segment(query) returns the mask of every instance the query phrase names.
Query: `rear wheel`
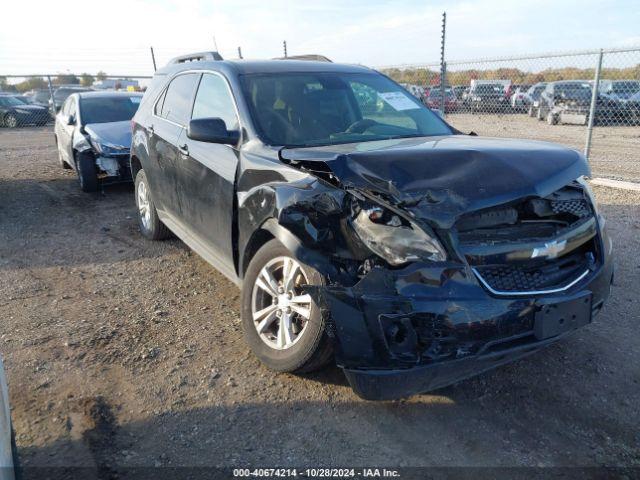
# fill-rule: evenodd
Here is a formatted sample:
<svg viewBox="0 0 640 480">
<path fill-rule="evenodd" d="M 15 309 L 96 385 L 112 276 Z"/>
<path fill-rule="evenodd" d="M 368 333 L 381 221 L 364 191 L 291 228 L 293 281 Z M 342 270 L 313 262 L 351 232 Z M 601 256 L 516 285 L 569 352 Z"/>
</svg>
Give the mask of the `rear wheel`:
<svg viewBox="0 0 640 480">
<path fill-rule="evenodd" d="M 97 169 L 93 155 L 89 153 L 78 153 L 76 156 L 76 169 L 81 190 L 85 192 L 94 192 L 98 190 L 98 184 Z"/>
<path fill-rule="evenodd" d="M 325 281 L 323 276 L 313 268 L 298 262 L 286 248 L 276 240 L 271 240 L 258 251 L 249 264 L 243 283 L 242 296 L 242 323 L 246 340 L 255 355 L 270 369 L 282 372 L 306 372 L 316 370 L 326 365 L 332 356 L 332 349 L 325 331 L 326 322 L 320 310 L 305 287 L 309 285 L 323 285 Z"/>
<path fill-rule="evenodd" d="M 548 112 L 546 120 L 549 125 L 556 125 L 558 122 L 558 117 L 555 115 L 550 111 L 551 112 Z"/>
<path fill-rule="evenodd" d="M 171 232 L 160 220 L 152 197 L 144 170 L 139 170 L 136 175 L 135 182 L 135 197 L 138 210 L 138 222 L 140 230 L 143 236 L 151 240 L 161 240 L 169 237 Z"/>
</svg>

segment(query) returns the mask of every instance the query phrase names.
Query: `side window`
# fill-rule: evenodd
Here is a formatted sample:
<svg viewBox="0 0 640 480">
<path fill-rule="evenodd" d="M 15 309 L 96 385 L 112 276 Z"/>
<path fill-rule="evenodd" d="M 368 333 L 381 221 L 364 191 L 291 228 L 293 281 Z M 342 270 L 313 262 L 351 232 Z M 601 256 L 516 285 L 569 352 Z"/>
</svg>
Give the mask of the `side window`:
<svg viewBox="0 0 640 480">
<path fill-rule="evenodd" d="M 191 111 L 191 103 L 199 74 L 192 73 L 180 75 L 174 78 L 169 85 L 164 100 L 161 117 L 183 126 L 187 124 L 189 120 Z"/>
<path fill-rule="evenodd" d="M 160 98 L 158 100 L 155 106 L 154 112 L 156 116 L 162 117 L 162 112 L 163 106 L 166 96 L 167 90 L 165 89 L 162 94 Z"/>
<path fill-rule="evenodd" d="M 202 77 L 195 100 L 192 117 L 192 119 L 217 117 L 223 119 L 228 130 L 235 130 L 239 128 L 239 124 L 235 109 L 234 102 L 228 86 L 225 80 L 221 77 L 217 75 L 204 73 Z"/>
<path fill-rule="evenodd" d="M 60 111 L 64 115 L 68 115 L 71 102 L 72 98 L 68 98 L 64 103 Z"/>
<path fill-rule="evenodd" d="M 68 104 L 68 111 L 67 115 L 72 116 L 70 115 L 76 116 L 76 102 L 74 98 L 70 98 Z"/>
</svg>

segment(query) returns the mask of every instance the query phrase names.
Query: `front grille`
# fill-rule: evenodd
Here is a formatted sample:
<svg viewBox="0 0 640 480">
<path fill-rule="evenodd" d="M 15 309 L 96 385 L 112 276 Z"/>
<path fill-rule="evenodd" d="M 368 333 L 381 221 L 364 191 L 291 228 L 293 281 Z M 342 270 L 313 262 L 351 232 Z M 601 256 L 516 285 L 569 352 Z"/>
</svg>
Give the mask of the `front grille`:
<svg viewBox="0 0 640 480">
<path fill-rule="evenodd" d="M 564 257 L 540 264 L 521 265 L 507 264 L 482 266 L 474 268 L 476 272 L 489 287 L 496 292 L 501 292 L 505 293 L 552 290 L 561 287 L 570 283 L 594 265 L 594 257 L 587 252 Z"/>
<path fill-rule="evenodd" d="M 514 294 L 559 290 L 584 277 L 589 270 L 594 270 L 598 260 L 595 222 L 592 206 L 580 185 L 572 184 L 544 198 L 528 198 L 463 216 L 456 224 L 459 246 L 483 285 L 493 293 Z M 591 230 L 585 234 L 587 224 Z"/>
<path fill-rule="evenodd" d="M 549 202 L 552 210 L 555 214 L 569 213 L 581 218 L 589 215 L 590 211 L 589 206 L 586 200 L 582 199 L 575 200 L 561 200 L 557 201 L 553 200 Z"/>
</svg>

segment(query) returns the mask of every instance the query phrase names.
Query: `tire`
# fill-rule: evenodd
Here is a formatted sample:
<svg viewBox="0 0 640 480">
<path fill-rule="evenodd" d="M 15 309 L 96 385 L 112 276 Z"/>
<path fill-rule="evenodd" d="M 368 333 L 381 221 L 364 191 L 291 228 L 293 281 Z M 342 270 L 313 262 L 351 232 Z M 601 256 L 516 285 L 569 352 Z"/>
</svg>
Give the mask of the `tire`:
<svg viewBox="0 0 640 480">
<path fill-rule="evenodd" d="M 267 327 L 268 331 L 262 335 L 258 333 L 257 325 L 267 320 L 271 313 L 259 318 L 254 322 L 255 301 L 258 305 L 260 296 L 269 306 L 269 300 L 275 298 L 263 288 L 257 286 L 259 281 L 266 285 L 260 276 L 263 269 L 276 268 L 281 259 L 287 259 L 297 265 L 302 273 L 302 282 L 312 285 L 325 285 L 325 279 L 321 274 L 311 267 L 296 261 L 286 247 L 276 240 L 270 240 L 256 253 L 249 265 L 245 274 L 241 296 L 242 322 L 245 339 L 256 357 L 270 369 L 280 372 L 310 372 L 324 367 L 332 358 L 333 350 L 326 332 L 326 320 L 312 298 L 308 297 L 308 319 L 293 311 L 290 318 L 291 325 L 290 336 L 296 335 L 294 341 L 279 349 L 275 344 L 280 344 L 280 325 L 285 314 L 281 312 L 279 317 L 273 317 Z M 295 298 L 303 298 L 305 289 L 300 289 L 299 284 L 292 289 Z M 270 342 L 264 338 L 272 334 L 276 337 Z M 277 280 L 277 269 L 272 278 Z M 300 331 L 300 324 L 304 325 Z M 295 333 L 296 326 L 299 330 Z M 283 340 L 287 337 L 283 334 Z"/>
<path fill-rule="evenodd" d="M 135 199 L 138 213 L 137 218 L 140 231 L 144 237 L 150 240 L 162 240 L 168 238 L 171 234 L 170 230 L 163 224 L 159 218 L 149 187 L 145 172 L 142 169 L 137 172 L 135 180 Z"/>
<path fill-rule="evenodd" d="M 547 124 L 550 125 L 556 125 L 558 122 L 558 117 L 555 115 L 550 111 L 547 115 L 546 118 Z"/>
<path fill-rule="evenodd" d="M 10 128 L 14 128 L 18 127 L 18 121 L 16 116 L 10 113 L 6 115 L 5 116 L 3 122 L 4 126 Z"/>
<path fill-rule="evenodd" d="M 76 169 L 81 190 L 88 193 L 97 191 L 99 182 L 98 183 L 97 169 L 93 155 L 89 153 L 78 153 L 76 156 Z"/>
<path fill-rule="evenodd" d="M 57 136 L 54 136 L 55 140 L 56 147 L 58 155 L 58 161 L 61 168 L 66 169 L 72 169 L 72 168 L 63 158 L 58 147 L 58 141 Z"/>
</svg>

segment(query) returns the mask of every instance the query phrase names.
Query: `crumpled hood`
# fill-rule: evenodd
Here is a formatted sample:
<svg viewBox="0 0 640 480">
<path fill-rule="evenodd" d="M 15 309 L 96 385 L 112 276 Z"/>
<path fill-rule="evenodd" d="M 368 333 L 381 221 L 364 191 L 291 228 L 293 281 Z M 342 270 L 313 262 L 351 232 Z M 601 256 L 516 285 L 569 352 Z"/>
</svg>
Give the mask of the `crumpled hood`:
<svg viewBox="0 0 640 480">
<path fill-rule="evenodd" d="M 389 196 L 398 205 L 412 212 L 419 218 L 430 221 L 443 228 L 449 228 L 464 213 L 497 205 L 528 196 L 546 196 L 581 176 L 591 174 L 582 154 L 568 148 L 544 142 L 459 135 L 376 141 L 329 146 L 281 149 L 280 155 L 283 162 L 313 172 L 330 170 L 344 188 L 361 189 Z"/>
<path fill-rule="evenodd" d="M 92 140 L 101 143 L 107 143 L 118 146 L 123 146 L 129 149 L 131 145 L 132 134 L 130 121 L 119 121 L 121 122 L 100 123 L 84 125 L 85 131 L 91 136 Z"/>
</svg>

